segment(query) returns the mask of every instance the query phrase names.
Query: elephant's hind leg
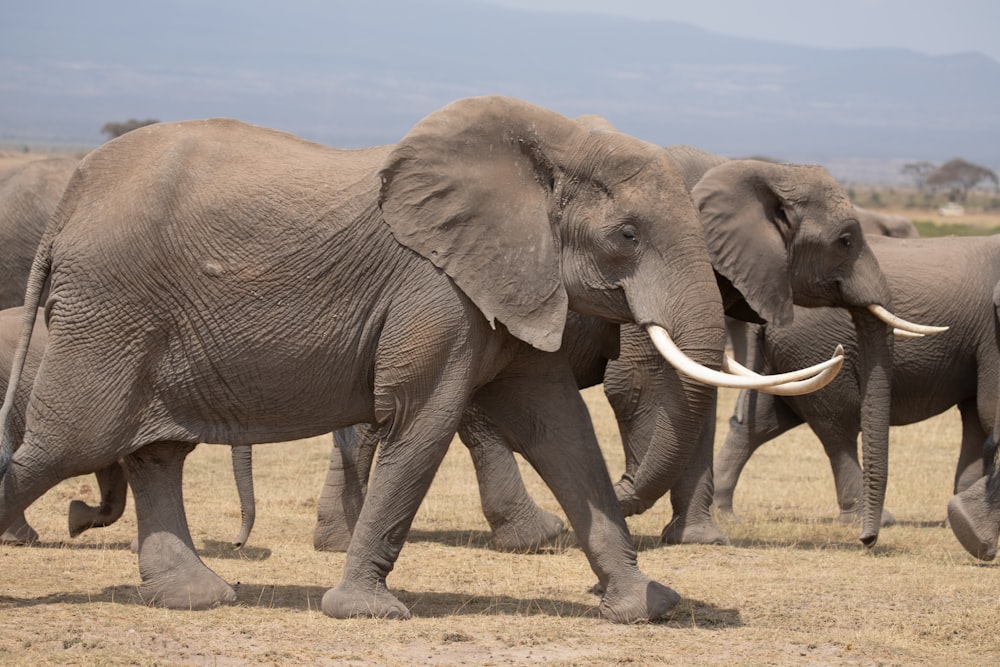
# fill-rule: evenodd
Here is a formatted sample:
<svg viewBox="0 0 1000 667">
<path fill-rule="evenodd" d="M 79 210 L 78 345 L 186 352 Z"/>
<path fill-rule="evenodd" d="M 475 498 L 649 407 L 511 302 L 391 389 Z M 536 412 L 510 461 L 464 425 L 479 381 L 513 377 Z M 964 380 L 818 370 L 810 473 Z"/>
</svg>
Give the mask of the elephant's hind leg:
<svg viewBox="0 0 1000 667">
<path fill-rule="evenodd" d="M 182 490 L 182 471 L 185 458 L 195 447 L 188 443 L 160 442 L 145 446 L 125 458 L 129 483 L 133 491 L 138 527 L 140 584 L 139 593 L 145 604 L 178 609 L 206 609 L 235 602 L 236 596 L 232 588 L 204 564 L 195 552 L 184 512 Z"/>
<path fill-rule="evenodd" d="M 346 552 L 349 545 L 361 511 L 373 459 L 378 443 L 378 433 L 376 428 L 369 424 L 361 424 L 340 429 L 333 433 L 333 443 L 330 454 L 328 471 L 317 507 L 317 520 L 313 536 L 314 548 L 319 551 Z"/>
<path fill-rule="evenodd" d="M 535 552 L 549 545 L 565 532 L 565 525 L 558 516 L 539 507 L 527 492 L 516 460 L 496 427 L 474 402 L 466 409 L 459 427 L 459 435 L 470 453 L 475 469 L 483 512 L 493 532 L 493 545 L 497 550 L 525 553 Z"/>
<path fill-rule="evenodd" d="M 123 513 L 126 505 L 127 489 L 127 481 L 124 468 L 119 462 L 95 472 L 101 492 L 101 503 L 97 506 L 91 506 L 80 500 L 71 501 L 68 514 L 69 531 L 70 537 L 76 537 L 90 528 L 103 527 L 110 525 L 117 521 Z"/>
</svg>

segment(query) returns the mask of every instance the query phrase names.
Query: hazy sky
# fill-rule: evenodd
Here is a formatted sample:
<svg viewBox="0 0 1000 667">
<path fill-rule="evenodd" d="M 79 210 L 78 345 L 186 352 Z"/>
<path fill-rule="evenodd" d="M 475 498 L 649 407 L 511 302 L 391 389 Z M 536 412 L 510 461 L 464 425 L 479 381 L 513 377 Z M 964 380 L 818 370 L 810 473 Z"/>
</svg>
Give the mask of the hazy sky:
<svg viewBox="0 0 1000 667">
<path fill-rule="evenodd" d="M 905 48 L 932 55 L 978 51 L 1000 62 L 1000 0 L 687 0 L 683 2 L 672 0 L 475 0 L 497 5 L 542 11 L 584 11 L 649 19 L 662 19 L 686 22 L 719 33 L 815 47 L 844 48 L 888 46 Z"/>
</svg>

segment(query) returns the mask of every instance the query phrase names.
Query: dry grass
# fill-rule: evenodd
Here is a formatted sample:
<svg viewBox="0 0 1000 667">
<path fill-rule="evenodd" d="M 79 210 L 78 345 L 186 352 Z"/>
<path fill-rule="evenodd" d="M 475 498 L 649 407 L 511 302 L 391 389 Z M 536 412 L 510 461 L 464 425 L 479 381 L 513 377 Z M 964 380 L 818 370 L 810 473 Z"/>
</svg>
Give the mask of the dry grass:
<svg viewBox="0 0 1000 667">
<path fill-rule="evenodd" d="M 970 559 L 942 523 L 959 442 L 959 419 L 955 410 L 923 424 L 894 430 L 888 502 L 901 524 L 885 530 L 874 552 L 866 552 L 857 541 L 858 527 L 837 524 L 832 479 L 820 445 L 803 427 L 764 447 L 749 464 L 737 492 L 736 507 L 745 521 L 729 528 L 733 547 L 658 547 L 656 541 L 669 512 L 667 501 L 629 523 L 640 546 L 640 564 L 645 571 L 678 590 L 685 598 L 666 623 L 621 627 L 596 618 L 596 599 L 586 591 L 594 579 L 580 550 L 571 545 L 556 554 L 514 555 L 491 552 L 467 452 L 458 444 L 448 453 L 389 583 L 416 616 L 411 622 L 331 620 L 318 611 L 318 600 L 339 578 L 344 556 L 312 551 L 311 531 L 328 452 L 326 438 L 256 448 L 258 522 L 247 548 L 234 553 L 227 544 L 238 528 L 238 511 L 226 447 L 201 446 L 188 460 L 185 492 L 193 536 L 207 564 L 238 587 L 239 605 L 205 612 L 182 612 L 148 608 L 136 603 L 137 566 L 128 548 L 135 526 L 131 512 L 113 527 L 64 542 L 67 500 L 96 493 L 92 477 L 69 480 L 47 494 L 28 513 L 45 542 L 32 548 L 0 547 L 0 612 L 4 617 L 0 664 L 147 664 L 488 665 L 547 664 L 824 665 L 828 664 L 981 665 L 1000 659 L 995 633 L 1000 624 L 997 600 L 1000 570 Z M 613 474 L 621 472 L 622 458 L 613 420 L 599 388 L 585 392 Z M 559 510 L 530 469 L 525 471 L 534 494 L 548 509 Z M 724 393 L 719 432 L 720 442 L 733 394 Z"/>
</svg>

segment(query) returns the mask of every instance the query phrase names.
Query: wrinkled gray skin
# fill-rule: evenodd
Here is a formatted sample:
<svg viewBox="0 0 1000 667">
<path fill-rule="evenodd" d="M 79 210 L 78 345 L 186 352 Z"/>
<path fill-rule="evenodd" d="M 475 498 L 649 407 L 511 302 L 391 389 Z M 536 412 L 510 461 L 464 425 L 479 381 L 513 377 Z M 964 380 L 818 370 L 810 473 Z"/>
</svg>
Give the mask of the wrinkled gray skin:
<svg viewBox="0 0 1000 667">
<path fill-rule="evenodd" d="M 970 554 L 979 559 L 989 561 L 996 557 L 1000 525 L 1000 451 L 996 444 L 1000 441 L 1000 400 L 996 404 L 997 410 L 993 422 L 993 429 L 983 449 L 984 465 L 984 475 L 966 488 L 957 492 L 948 502 L 948 522 L 957 539 Z M 1000 332 L 1000 281 L 992 292 L 992 305 L 995 316 L 995 325 Z M 1000 381 L 1000 372 L 994 379 Z M 1000 345 L 998 340 L 995 345 Z"/>
<path fill-rule="evenodd" d="M 878 410 L 887 403 L 892 342 L 888 328 L 864 309 L 872 302 L 892 309 L 889 287 L 864 239 L 847 195 L 824 169 L 815 166 L 785 165 L 753 160 L 727 160 L 683 145 L 666 149 L 679 165 L 698 208 L 727 314 L 749 320 L 787 322 L 791 318 L 793 302 L 806 306 L 836 305 L 850 309 L 867 350 L 862 376 L 868 419 L 879 425 Z M 626 515 L 643 512 L 670 490 L 674 519 L 662 530 L 665 543 L 724 543 L 728 540 L 714 522 L 711 511 L 715 409 L 699 407 L 694 420 L 688 396 L 671 386 L 673 371 L 662 363 L 640 330 L 623 324 L 619 344 L 612 331 L 581 318 L 569 319 L 564 344 L 579 388 L 602 383 L 616 415 L 626 454 L 626 472 L 615 488 Z M 476 466 L 484 514 L 492 528 L 495 547 L 531 551 L 549 542 L 562 528 L 558 518 L 537 507 L 524 488 L 516 462 L 501 444 L 502 437 L 483 415 L 467 412 L 458 431 Z M 354 432 L 335 436 L 327 479 L 319 502 L 314 544 L 319 550 L 347 550 L 378 437 L 368 426 L 356 426 Z M 872 472 L 871 512 L 866 518 L 862 539 L 871 546 L 877 536 L 887 469 L 888 430 L 871 426 L 864 447 Z M 829 354 L 835 345 L 817 352 Z"/>
<path fill-rule="evenodd" d="M 89 529 L 111 525 L 121 517 L 126 506 L 127 490 L 127 479 L 124 467 L 117 463 L 95 472 L 102 498 L 99 506 L 91 506 L 79 500 L 71 500 L 68 513 L 68 527 L 70 536 L 75 537 Z M 20 445 L 24 430 L 24 412 L 28 396 L 47 344 L 47 332 L 41 319 L 36 319 L 12 413 L 12 435 L 16 446 Z M 248 497 L 241 495 L 242 522 L 240 532 L 234 544 L 238 547 L 245 543 L 252 529 L 254 517 L 251 446 L 234 447 L 233 463 L 238 485 L 241 494 L 249 493 Z M 16 307 L 0 311 L 0 391 L 6 391 L 15 350 L 20 334 L 24 308 Z M 22 512 L 0 536 L 0 542 L 7 544 L 26 545 L 39 540 L 38 533 L 27 522 Z"/>
<path fill-rule="evenodd" d="M 599 613 L 613 621 L 630 622 L 662 617 L 679 601 L 676 593 L 643 574 L 582 399 L 560 346 L 568 308 L 612 321 L 664 326 L 679 347 L 698 363 L 719 368 L 724 350 L 723 310 L 698 218 L 676 168 L 658 147 L 617 133 L 591 131 L 565 117 L 507 97 L 463 99 L 425 117 L 395 146 L 346 151 L 328 148 L 274 131 L 225 120 L 159 124 L 135 130 L 88 154 L 76 172 L 39 248 L 24 303 L 32 315 L 47 275 L 52 282 L 46 309 L 49 343 L 27 407 L 24 442 L 11 459 L 0 458 L 0 528 L 59 480 L 125 460 L 137 513 L 142 600 L 167 607 L 200 609 L 235 601 L 235 591 L 197 558 L 187 526 L 181 494 L 183 460 L 198 442 L 241 444 L 292 441 L 359 423 L 377 423 L 383 444 L 339 582 L 321 600 L 327 615 L 406 618 L 410 613 L 385 585 L 416 512 L 468 405 L 481 409 L 535 467 L 561 504 L 603 589 Z M 707 385 L 679 380 L 700 422 L 714 394 Z M 20 371 L 16 357 L 10 385 L 16 387 Z M 10 455 L 9 432 L 0 453 Z"/>
<path fill-rule="evenodd" d="M 0 310 L 18 307 L 22 304 L 32 261 L 45 228 L 80 159 L 72 157 L 61 157 L 31 161 L 0 172 L 0 246 L 3 250 L 3 261 L 0 265 Z M 117 521 L 124 512 L 127 495 L 127 482 L 124 468 L 117 464 L 96 473 L 101 497 L 101 505 L 94 507 L 78 500 L 71 501 L 69 509 L 69 535 L 75 537 L 90 528 L 107 526 Z M 233 452 L 233 465 L 241 506 L 241 530 L 234 543 L 239 548 L 248 539 L 255 517 L 250 447 L 234 447 Z M 4 313 L 0 319 L 0 353 L 2 384 L 6 387 L 20 324 L 19 318 L 11 313 Z M 11 544 L 29 544 L 38 540 L 38 534 L 27 522 L 22 514 L 0 537 L 0 542 Z M 34 340 L 29 353 L 33 361 L 27 368 L 35 368 L 45 346 L 43 326 L 42 340 Z M 35 375 L 24 378 L 29 387 Z M 20 414 L 23 421 L 23 403 Z"/>
<path fill-rule="evenodd" d="M 993 430 L 1000 365 L 994 322 L 993 287 L 1000 278 L 1000 236 L 896 240 L 888 238 L 868 239 L 892 288 L 897 315 L 912 320 L 938 319 L 951 327 L 947 333 L 912 339 L 897 339 L 894 348 L 890 405 L 879 413 L 887 416 L 890 426 L 921 422 L 957 405 L 962 418 L 962 434 L 953 492 L 961 492 L 983 476 L 983 443 Z M 845 344 L 845 364 L 831 384 L 809 395 L 789 397 L 740 392 L 726 441 L 715 462 L 715 505 L 721 513 L 734 517 L 733 496 L 742 468 L 760 446 L 799 424 L 807 423 L 823 444 L 833 472 L 841 521 L 851 521 L 860 517 L 865 482 L 858 458 L 857 437 L 861 429 L 858 371 L 859 352 L 849 317 L 839 309 L 798 309 L 791 325 L 761 327 L 759 338 L 761 367 L 772 372 L 802 364 L 818 356 L 814 348 L 835 340 Z M 883 525 L 893 522 L 891 514 L 884 512 Z"/>
</svg>

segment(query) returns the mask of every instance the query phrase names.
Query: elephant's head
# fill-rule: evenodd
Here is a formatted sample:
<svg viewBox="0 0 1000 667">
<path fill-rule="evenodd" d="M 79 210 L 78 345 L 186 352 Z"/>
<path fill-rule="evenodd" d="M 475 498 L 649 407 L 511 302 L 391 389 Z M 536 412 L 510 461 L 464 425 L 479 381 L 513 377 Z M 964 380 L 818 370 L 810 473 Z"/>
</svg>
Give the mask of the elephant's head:
<svg viewBox="0 0 1000 667">
<path fill-rule="evenodd" d="M 502 96 L 462 99 L 426 117 L 393 149 L 381 171 L 381 212 L 397 240 L 437 265 L 472 300 L 490 323 L 501 322 L 513 335 L 543 351 L 559 349 L 568 310 L 664 331 L 696 360 L 697 371 L 718 380 L 723 347 L 722 307 L 698 216 L 674 162 L 659 147 L 617 132 L 595 129 L 534 105 Z M 772 383 L 751 378 L 758 385 Z M 747 378 L 732 378 L 739 385 Z"/>
<path fill-rule="evenodd" d="M 863 406 L 863 438 L 866 484 L 866 512 L 862 540 L 871 546 L 877 538 L 887 477 L 889 408 L 893 326 L 915 336 L 939 332 L 941 328 L 920 326 L 895 318 L 891 313 L 893 295 L 862 230 L 857 210 L 830 174 L 820 166 L 783 164 L 754 160 L 719 160 L 714 164 L 689 150 L 680 150 L 682 158 L 705 169 L 691 192 L 701 215 L 714 268 L 744 297 L 746 304 L 765 322 L 780 325 L 790 322 L 793 304 L 811 307 L 820 306 L 843 307 L 850 311 L 857 329 L 860 355 L 859 372 Z"/>
</svg>

